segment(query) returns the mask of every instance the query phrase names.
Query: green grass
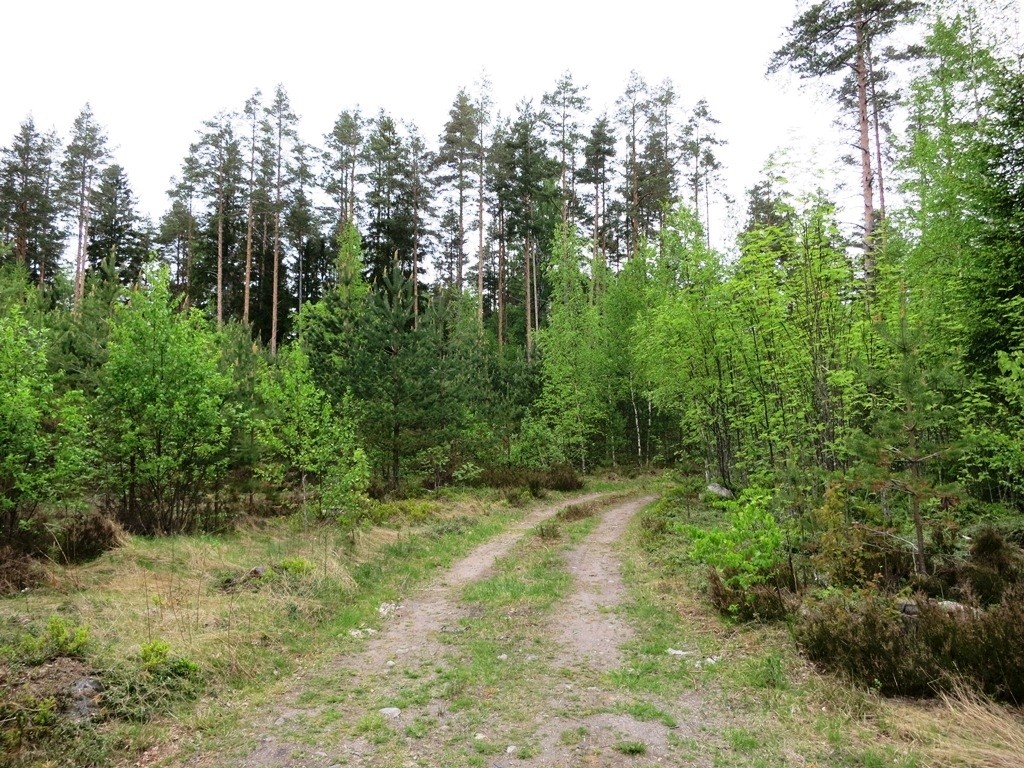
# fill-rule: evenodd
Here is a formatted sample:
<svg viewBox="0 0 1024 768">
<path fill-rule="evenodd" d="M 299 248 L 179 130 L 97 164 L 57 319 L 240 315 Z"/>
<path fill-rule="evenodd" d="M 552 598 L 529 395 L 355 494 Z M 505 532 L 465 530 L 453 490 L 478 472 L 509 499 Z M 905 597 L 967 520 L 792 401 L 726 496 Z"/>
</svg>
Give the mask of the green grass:
<svg viewBox="0 0 1024 768">
<path fill-rule="evenodd" d="M 72 738 L 63 726 L 37 731 L 15 756 L 0 750 L 0 761 L 14 766 L 44 763 L 52 753 L 65 766 L 109 763 L 108 749 L 124 756 L 165 738 L 176 721 L 208 747 L 238 754 L 249 748 L 239 727 L 239 712 L 272 698 L 270 690 L 300 667 L 315 667 L 323 658 L 358 649 L 365 640 L 350 633 L 380 626 L 379 605 L 397 600 L 524 514 L 501 503 L 499 494 L 487 492 L 450 501 L 386 510 L 389 528 L 349 532 L 296 517 L 264 520 L 229 534 L 131 540 L 90 564 L 58 572 L 68 583 L 53 591 L 35 590 L 0 600 L 0 665 L 3 645 L 23 641 L 4 635 L 4 627 L 16 627 L 47 655 L 47 644 L 64 643 L 58 654 L 81 653 L 85 665 L 101 678 L 130 680 L 140 647 L 167 647 L 173 664 L 194 663 L 189 689 L 181 688 L 180 677 L 161 677 L 160 690 L 118 705 L 125 718 L 75 725 Z M 538 583 L 535 577 L 553 561 L 534 561 L 531 572 L 512 574 L 479 599 L 500 606 L 542 607 L 550 603 L 566 584 Z M 474 643 L 490 660 L 444 680 L 450 699 L 471 708 L 467 692 L 501 679 L 494 658 L 499 650 L 478 637 Z M 409 684 L 395 705 L 420 706 L 436 694 L 437 675 L 434 670 L 405 670 Z M 314 676 L 306 678 L 300 704 L 311 707 L 337 703 L 340 680 Z M 376 742 L 386 742 L 394 733 L 373 715 L 359 723 Z M 70 632 L 28 635 L 21 621 L 45 628 L 48 616 L 55 616 Z M 217 696 L 196 706 L 192 700 L 203 690 Z M 327 712 L 317 722 L 323 728 L 338 726 Z M 120 689 L 113 684 L 105 699 L 113 702 Z M 19 647 L 7 656 L 29 660 Z M 6 688 L 0 698 L 15 696 Z M 147 675 L 163 674 L 155 667 Z"/>
<path fill-rule="evenodd" d="M 697 695 L 711 711 L 729 715 L 696 740 L 669 735 L 672 749 L 694 761 L 708 761 L 717 766 L 787 766 L 795 755 L 822 768 L 847 768 L 882 755 L 889 765 L 912 765 L 917 758 L 914 745 L 893 738 L 891 729 L 884 727 L 891 705 L 862 690 L 852 689 L 838 681 L 819 676 L 799 657 L 783 625 L 743 624 L 721 617 L 704 597 L 705 580 L 702 569 L 688 561 L 686 540 L 674 532 L 678 522 L 709 527 L 719 524 L 719 513 L 689 496 L 675 495 L 669 501 L 647 507 L 632 523 L 624 572 L 631 598 L 625 612 L 638 632 L 636 640 L 627 647 L 628 662 L 609 675 L 609 681 L 635 700 L 621 708 L 639 719 L 650 719 L 657 707 L 647 703 L 650 695 L 667 702 Z M 685 650 L 687 656 L 668 655 L 667 648 Z"/>
<path fill-rule="evenodd" d="M 625 755 L 632 756 L 640 756 L 646 754 L 647 750 L 647 746 L 642 742 L 631 740 L 617 741 L 614 746 L 615 750 Z"/>
</svg>

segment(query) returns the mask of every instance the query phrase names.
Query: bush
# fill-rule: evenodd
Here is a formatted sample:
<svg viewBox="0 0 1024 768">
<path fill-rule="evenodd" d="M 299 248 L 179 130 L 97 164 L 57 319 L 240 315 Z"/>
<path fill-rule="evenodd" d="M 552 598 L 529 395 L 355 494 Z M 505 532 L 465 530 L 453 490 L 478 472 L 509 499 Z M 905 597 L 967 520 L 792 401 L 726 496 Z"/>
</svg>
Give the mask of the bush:
<svg viewBox="0 0 1024 768">
<path fill-rule="evenodd" d="M 693 560 L 710 566 L 714 574 L 712 581 L 713 599 L 720 608 L 735 614 L 741 613 L 741 603 L 752 604 L 756 598 L 754 587 L 775 582 L 782 562 L 783 533 L 768 507 L 770 496 L 766 491 L 747 489 L 739 500 L 722 502 L 729 513 L 728 527 L 724 529 L 706 530 L 692 526 L 683 526 L 691 541 L 690 556 Z M 715 583 L 720 586 L 716 594 Z M 733 602 L 730 597 L 738 598 Z"/>
<path fill-rule="evenodd" d="M 917 616 L 903 616 L 895 599 L 870 589 L 848 595 L 836 594 L 808 603 L 794 621 L 793 631 L 800 648 L 810 659 L 859 683 L 871 686 L 888 695 L 929 695 L 952 688 L 961 680 L 993 697 L 1017 703 L 1024 701 L 1024 638 L 1019 630 L 1024 623 L 1024 589 L 1017 587 L 1007 590 L 999 604 L 984 610 L 917 598 Z"/>
</svg>

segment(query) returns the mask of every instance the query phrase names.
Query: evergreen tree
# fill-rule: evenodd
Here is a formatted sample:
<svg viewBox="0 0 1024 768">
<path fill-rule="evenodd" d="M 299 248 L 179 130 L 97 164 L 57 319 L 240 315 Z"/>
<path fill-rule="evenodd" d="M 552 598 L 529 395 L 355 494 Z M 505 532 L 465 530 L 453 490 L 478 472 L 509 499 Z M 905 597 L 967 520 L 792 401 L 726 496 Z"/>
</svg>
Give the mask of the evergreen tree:
<svg viewBox="0 0 1024 768">
<path fill-rule="evenodd" d="M 575 189 L 576 173 L 581 152 L 580 144 L 583 138 L 581 119 L 588 109 L 588 100 L 584 93 L 586 88 L 574 84 L 571 73 L 567 71 L 558 80 L 553 90 L 541 97 L 545 124 L 548 129 L 551 145 L 557 155 L 559 175 L 559 187 L 562 199 L 562 222 L 567 224 L 571 217 L 575 220 L 579 215 L 579 203 Z"/>
<path fill-rule="evenodd" d="M 40 286 L 54 279 L 57 269 L 57 263 L 63 248 L 63 236 L 58 226 L 59 210 L 56 199 L 57 185 L 57 152 L 59 148 L 57 137 L 52 133 L 39 133 L 31 116 L 23 121 L 10 146 L 3 149 L 0 155 L 0 242 L 9 243 L 14 262 L 26 266 Z"/>
<path fill-rule="evenodd" d="M 715 148 L 723 145 L 724 141 L 714 135 L 714 126 L 720 122 L 712 116 L 707 101 L 702 98 L 695 106 L 691 115 L 683 129 L 681 146 L 683 163 L 687 166 L 687 181 L 692 197 L 693 210 L 702 221 L 706 236 L 710 239 L 710 201 L 712 184 L 722 166 L 715 153 Z M 704 205 L 702 211 L 701 200 L 702 194 Z"/>
<path fill-rule="evenodd" d="M 455 261 L 455 285 L 458 291 L 462 291 L 465 260 L 466 212 L 469 191 L 473 188 L 472 170 L 478 153 L 477 143 L 479 118 L 476 113 L 476 109 L 465 89 L 460 89 L 451 108 L 439 142 L 438 163 L 445 171 L 438 177 L 442 187 L 453 200 L 457 212 L 458 234 L 458 255 Z"/>
<path fill-rule="evenodd" d="M 295 129 L 298 119 L 291 109 L 290 102 L 282 84 L 276 87 L 273 102 L 265 109 L 266 121 L 272 142 L 274 174 L 273 195 L 272 271 L 271 322 L 269 341 L 270 352 L 272 356 L 276 354 L 279 337 L 279 316 L 283 237 L 282 230 L 282 223 L 285 213 L 284 207 L 287 189 L 293 180 L 287 172 L 288 166 L 285 152 L 291 150 L 298 137 Z"/>
<path fill-rule="evenodd" d="M 336 233 L 340 236 L 346 225 L 355 222 L 357 211 L 356 181 L 359 175 L 359 164 L 362 156 L 363 132 L 366 122 L 357 109 L 342 111 L 334 124 L 332 132 L 325 137 L 324 167 L 325 171 L 322 186 L 333 202 Z"/>
<path fill-rule="evenodd" d="M 607 264 L 609 253 L 616 252 L 613 243 L 609 242 L 611 235 L 608 226 L 609 203 L 608 199 L 609 185 L 612 179 L 612 162 L 615 156 L 615 138 L 607 115 L 602 115 L 594 124 L 584 148 L 584 160 L 577 172 L 578 182 L 592 188 L 592 192 L 583 196 L 584 200 L 589 197 L 591 213 L 589 219 L 592 235 L 591 249 L 595 257 L 602 263 Z"/>
<path fill-rule="evenodd" d="M 109 260 L 118 280 L 128 287 L 137 281 L 149 252 L 152 236 L 149 223 L 137 212 L 137 202 L 122 166 L 113 163 L 102 171 L 89 228 L 88 256 L 90 269 L 99 275 L 101 263 Z"/>
<path fill-rule="evenodd" d="M 92 207 L 99 182 L 100 174 L 109 157 L 105 135 L 93 116 L 91 106 L 87 103 L 74 121 L 71 138 L 65 150 L 62 164 L 61 185 L 62 198 L 71 219 L 76 222 L 77 238 L 74 279 L 74 303 L 79 306 L 84 295 L 87 264 L 87 250 Z"/>
<path fill-rule="evenodd" d="M 826 0 L 813 4 L 801 13 L 786 31 L 786 41 L 775 53 L 769 68 L 769 73 L 788 67 L 804 78 L 819 78 L 845 75 L 833 92 L 840 104 L 855 104 L 863 209 L 864 273 L 870 283 L 874 269 L 872 236 L 876 225 L 875 193 L 881 182 L 879 127 L 883 96 L 876 86 L 884 79 L 879 58 L 885 43 L 899 28 L 915 18 L 923 5 L 917 0 Z M 876 127 L 874 143 L 879 149 L 873 158 L 871 127 Z M 888 48 L 885 55 L 896 55 L 895 48 Z"/>
</svg>

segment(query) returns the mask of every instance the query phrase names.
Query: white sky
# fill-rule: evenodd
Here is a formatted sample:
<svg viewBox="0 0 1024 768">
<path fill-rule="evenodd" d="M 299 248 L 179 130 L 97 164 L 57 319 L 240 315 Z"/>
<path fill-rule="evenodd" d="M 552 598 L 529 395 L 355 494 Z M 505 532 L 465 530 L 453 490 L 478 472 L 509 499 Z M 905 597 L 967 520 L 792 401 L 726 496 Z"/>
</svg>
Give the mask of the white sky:
<svg viewBox="0 0 1024 768">
<path fill-rule="evenodd" d="M 827 101 L 785 77 L 764 78 L 767 61 L 797 11 L 797 0 L 636 0 L 604 4 L 595 0 L 490 2 L 459 0 L 319 3 L 303 0 L 281 3 L 180 0 L 162 3 L 103 0 L 8 2 L 0 12 L 4 64 L 0 92 L 0 144 L 7 145 L 29 112 L 40 129 L 55 128 L 66 140 L 72 121 L 87 100 L 147 212 L 156 220 L 168 205 L 164 193 L 203 121 L 221 110 L 239 110 L 256 86 L 269 96 L 278 82 L 285 83 L 304 139 L 318 146 L 342 109 L 360 106 L 367 115 L 384 106 L 395 118 L 414 121 L 428 140 L 437 138 L 459 86 L 471 88 L 484 70 L 490 77 L 496 106 L 507 115 L 523 97 L 540 98 L 566 69 L 587 91 L 595 114 L 613 105 L 634 68 L 652 85 L 670 76 L 686 112 L 700 98 L 707 98 L 728 146 L 721 151 L 729 191 L 740 200 L 772 151 L 784 147 L 802 147 L 792 157 L 810 165 L 832 166 L 835 149 L 824 149 L 817 159 L 808 142 L 835 134 Z"/>
</svg>

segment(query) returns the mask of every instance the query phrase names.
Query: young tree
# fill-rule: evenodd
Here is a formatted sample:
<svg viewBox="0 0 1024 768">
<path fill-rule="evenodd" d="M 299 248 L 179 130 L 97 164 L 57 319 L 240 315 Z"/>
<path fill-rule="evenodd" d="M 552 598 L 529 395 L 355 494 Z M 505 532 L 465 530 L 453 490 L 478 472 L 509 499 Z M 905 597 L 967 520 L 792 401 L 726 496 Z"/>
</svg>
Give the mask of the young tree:
<svg viewBox="0 0 1024 768">
<path fill-rule="evenodd" d="M 104 475 L 104 485 L 122 523 L 130 530 L 150 535 L 191 530 L 202 523 L 208 494 L 222 480 L 226 467 L 231 415 L 225 404 L 231 381 L 219 368 L 214 338 L 196 312 L 176 313 L 165 267 L 158 272 L 146 274 L 147 287 L 133 291 L 130 303 L 118 305 L 108 347 L 110 355 L 102 370 L 93 415 L 99 448 L 110 472 Z"/>
</svg>

